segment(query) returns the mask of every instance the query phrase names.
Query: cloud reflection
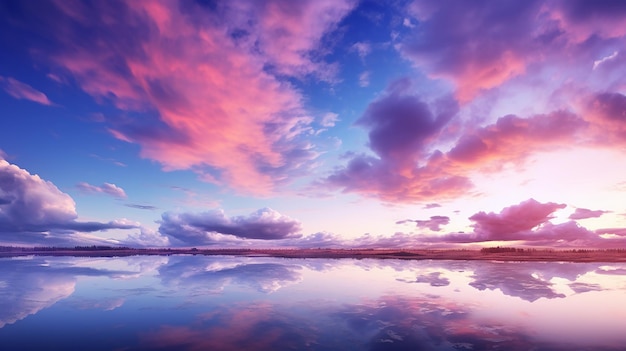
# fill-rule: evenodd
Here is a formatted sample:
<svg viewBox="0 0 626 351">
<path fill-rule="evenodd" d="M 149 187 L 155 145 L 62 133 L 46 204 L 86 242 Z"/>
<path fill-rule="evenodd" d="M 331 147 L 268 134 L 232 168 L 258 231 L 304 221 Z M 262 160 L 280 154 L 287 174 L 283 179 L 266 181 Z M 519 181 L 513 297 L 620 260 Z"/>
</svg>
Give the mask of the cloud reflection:
<svg viewBox="0 0 626 351">
<path fill-rule="evenodd" d="M 33 258 L 20 258 L 0 259 L 0 328 L 43 310 L 68 297 L 74 293 L 78 276 L 102 276 L 117 277 L 122 276 L 128 272 L 67 265 L 57 261 L 52 264 L 45 258 L 37 257 Z M 105 305 L 102 301 L 98 303 L 100 308 L 109 308 L 113 305 Z"/>
<path fill-rule="evenodd" d="M 302 266 L 291 263 L 282 264 L 273 260 L 248 259 L 244 258 L 230 258 L 226 260 L 222 257 L 175 256 L 171 258 L 169 264 L 159 267 L 159 273 L 164 285 L 179 287 L 196 291 L 209 292 L 220 292 L 227 286 L 233 284 L 243 285 L 263 293 L 275 292 L 285 286 L 298 282 L 302 279 L 301 272 Z"/>
</svg>

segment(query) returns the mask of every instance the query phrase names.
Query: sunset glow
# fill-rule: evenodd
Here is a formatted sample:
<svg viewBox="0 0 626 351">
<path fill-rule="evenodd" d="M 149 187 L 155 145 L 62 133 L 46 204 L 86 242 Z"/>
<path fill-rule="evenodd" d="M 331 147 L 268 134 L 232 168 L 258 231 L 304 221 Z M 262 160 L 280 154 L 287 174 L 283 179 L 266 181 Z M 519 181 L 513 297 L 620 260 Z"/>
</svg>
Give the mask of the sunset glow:
<svg viewBox="0 0 626 351">
<path fill-rule="evenodd" d="M 429 248 L 503 246 L 555 248 L 625 248 L 626 240 L 626 2 L 618 0 L 489 0 L 473 1 L 441 0 L 373 1 L 367 0 L 99 1 L 0 1 L 0 245 L 22 246 L 116 245 L 137 247 L 366 248 Z M 54 302 L 73 287 L 69 280 L 49 300 Z"/>
</svg>

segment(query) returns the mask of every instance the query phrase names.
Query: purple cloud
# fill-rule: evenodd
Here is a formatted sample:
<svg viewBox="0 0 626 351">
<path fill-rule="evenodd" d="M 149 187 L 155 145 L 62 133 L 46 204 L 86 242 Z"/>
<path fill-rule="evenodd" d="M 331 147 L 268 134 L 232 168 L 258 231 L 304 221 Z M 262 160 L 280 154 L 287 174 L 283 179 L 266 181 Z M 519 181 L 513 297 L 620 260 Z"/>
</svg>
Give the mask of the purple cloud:
<svg viewBox="0 0 626 351">
<path fill-rule="evenodd" d="M 188 245 L 207 245 L 219 243 L 234 243 L 243 239 L 251 239 L 274 240 L 300 237 L 301 224 L 296 220 L 268 208 L 263 208 L 247 216 L 227 217 L 223 211 L 218 210 L 200 213 L 177 213 L 167 212 L 163 214 L 159 229 L 160 233 Z"/>
<path fill-rule="evenodd" d="M 75 207 L 75 203 L 69 195 L 60 191 L 53 183 L 44 180 L 37 175 L 32 175 L 25 170 L 4 160 L 0 159 L 0 241 L 7 242 L 22 242 L 39 244 L 43 243 L 56 244 L 62 243 L 66 244 L 74 242 L 79 243 L 91 240 L 97 242 L 99 238 L 88 238 L 80 235 L 76 232 L 91 232 L 112 229 L 127 229 L 138 228 L 137 224 L 124 220 L 120 220 L 103 223 L 99 222 L 79 222 Z M 99 239 L 101 244 L 105 239 Z"/>
<path fill-rule="evenodd" d="M 345 192 L 358 192 L 364 195 L 376 197 L 392 202 L 410 202 L 441 198 L 447 198 L 465 194 L 471 186 L 469 179 L 462 175 L 452 175 L 442 162 L 444 155 L 438 151 L 432 152 L 429 147 L 443 133 L 446 125 L 458 111 L 458 104 L 450 99 L 444 99 L 428 105 L 410 91 L 411 83 L 407 78 L 391 83 L 384 96 L 370 104 L 363 115 L 355 124 L 369 129 L 369 147 L 378 157 L 359 154 L 351 157 L 345 167 L 337 169 L 329 176 L 321 181 L 322 185 L 335 189 L 341 189 Z"/>
<path fill-rule="evenodd" d="M 17 99 L 23 99 L 32 101 L 44 105 L 53 105 L 46 95 L 27 84 L 10 77 L 4 77 L 0 76 L 0 85 L 8 94 Z"/>
<path fill-rule="evenodd" d="M 467 125 L 451 148 L 445 153 L 435 148 L 449 145 L 450 137 L 458 133 L 458 125 L 451 121 L 456 115 L 459 106 L 454 100 L 444 99 L 429 105 L 410 92 L 410 82 L 406 79 L 393 82 L 383 96 L 369 105 L 364 114 L 355 124 L 368 128 L 369 141 L 368 145 L 375 155 L 358 154 L 349 156 L 347 165 L 337 169 L 320 182 L 326 187 L 379 198 L 389 202 L 416 202 L 465 196 L 473 186 L 470 180 L 470 175 L 478 169 L 482 171 L 497 171 L 507 163 L 521 165 L 534 153 L 552 151 L 572 145 L 583 139 L 591 130 L 589 122 L 569 111 L 558 110 L 545 114 L 538 114 L 525 118 L 514 115 L 506 115 L 497 119 L 495 123 L 480 127 Z"/>
<path fill-rule="evenodd" d="M 591 218 L 597 218 L 601 216 L 606 213 L 609 213 L 610 211 L 597 210 L 593 210 L 582 208 L 576 208 L 575 212 L 571 214 L 568 218 L 570 219 L 577 220 Z"/>
<path fill-rule="evenodd" d="M 416 227 L 421 228 L 427 228 L 433 231 L 441 231 L 441 226 L 449 224 L 450 218 L 446 216 L 432 216 L 427 220 L 405 220 L 397 222 L 396 224 L 400 224 L 408 222 L 412 222 L 416 223 Z"/>
<path fill-rule="evenodd" d="M 548 221 L 556 210 L 565 208 L 566 204 L 548 203 L 540 203 L 532 198 L 517 205 L 510 206 L 505 208 L 499 213 L 490 212 L 486 213 L 481 211 L 468 218 L 474 222 L 474 229 L 478 236 L 491 240 L 507 240 L 507 237 L 516 235 L 518 233 L 528 231 Z"/>
<path fill-rule="evenodd" d="M 626 26 L 623 21 L 624 5 L 618 0 L 594 1 L 579 0 L 575 1 L 560 0 L 552 1 L 530 0 L 526 1 L 504 0 L 461 1 L 451 0 L 419 0 L 408 4 L 408 14 L 414 17 L 417 25 L 411 27 L 408 34 L 397 47 L 401 53 L 431 77 L 448 79 L 456 85 L 456 97 L 463 103 L 468 102 L 483 91 L 498 87 L 513 79 L 534 71 L 538 65 L 555 65 L 571 61 L 572 54 L 576 54 L 576 60 L 598 60 L 588 56 L 592 48 L 604 51 L 624 46 L 616 40 L 626 34 Z"/>
<path fill-rule="evenodd" d="M 81 191 L 87 193 L 101 193 L 110 195 L 114 197 L 123 199 L 128 197 L 127 196 L 124 190 L 114 184 L 104 182 L 101 186 L 96 186 L 83 182 L 77 184 L 77 188 Z"/>
<path fill-rule="evenodd" d="M 457 96 L 461 102 L 469 101 L 481 90 L 495 87 L 509 79 L 525 72 L 527 61 L 536 59 L 537 45 L 546 45 L 555 40 L 558 35 L 551 27 L 537 26 L 536 18 L 541 5 L 540 1 L 503 1 L 497 0 L 462 2 L 452 0 L 440 1 L 414 1 L 409 7 L 409 13 L 415 17 L 419 23 L 400 47 L 402 53 L 420 67 L 424 68 L 431 76 L 449 78 L 457 84 Z"/>
<path fill-rule="evenodd" d="M 370 104 L 364 114 L 355 124 L 369 129 L 369 147 L 383 160 L 403 166 L 405 162 L 411 163 L 417 161 L 424 153 L 426 144 L 431 141 L 441 132 L 443 128 L 458 111 L 458 107 L 454 101 L 447 101 L 431 107 L 410 92 L 411 82 L 407 79 L 402 79 L 393 83 L 388 87 L 386 96 Z"/>
<path fill-rule="evenodd" d="M 551 113 L 535 115 L 527 118 L 523 118 L 513 115 L 508 115 L 501 117 L 493 124 L 467 132 L 458 140 L 456 144 L 447 154 L 448 158 L 457 164 L 469 166 L 486 166 L 495 160 L 500 165 L 506 162 L 522 163 L 532 152 L 549 151 L 575 141 L 578 134 L 587 127 L 587 123 L 578 116 L 566 111 L 556 111 Z"/>
<path fill-rule="evenodd" d="M 393 236 L 416 245 L 423 244 L 441 244 L 476 243 L 492 241 L 515 241 L 527 245 L 559 247 L 583 247 L 606 248 L 626 245 L 626 240 L 620 237 L 626 236 L 626 228 L 609 228 L 592 231 L 572 221 L 556 224 L 550 222 L 554 212 L 565 207 L 567 205 L 550 202 L 541 203 L 533 199 L 529 199 L 518 204 L 507 207 L 498 213 L 481 211 L 469 217 L 473 224 L 474 230 L 470 233 L 450 233 L 442 235 L 410 235 L 399 233 Z M 389 239 L 382 239 L 378 242 L 384 241 Z"/>
<path fill-rule="evenodd" d="M 585 119 L 589 121 L 594 128 L 596 143 L 599 145 L 613 147 L 615 144 L 622 145 L 626 144 L 626 95 L 620 93 L 605 92 L 592 95 L 584 108 L 584 113 Z"/>
</svg>

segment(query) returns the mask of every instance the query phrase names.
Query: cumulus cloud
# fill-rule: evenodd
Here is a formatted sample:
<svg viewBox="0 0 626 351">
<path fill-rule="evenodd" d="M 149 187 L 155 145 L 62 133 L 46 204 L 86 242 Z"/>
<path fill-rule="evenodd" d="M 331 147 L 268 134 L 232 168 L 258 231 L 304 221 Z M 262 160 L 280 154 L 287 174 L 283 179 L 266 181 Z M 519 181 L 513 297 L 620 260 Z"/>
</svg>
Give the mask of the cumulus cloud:
<svg viewBox="0 0 626 351">
<path fill-rule="evenodd" d="M 27 84 L 19 81 L 13 78 L 0 76 L 0 85 L 8 94 L 17 99 L 23 99 L 32 101 L 44 105 L 53 105 L 46 95 Z"/>
<path fill-rule="evenodd" d="M 450 233 L 439 235 L 413 235 L 398 233 L 388 238 L 366 238 L 369 246 L 375 246 L 379 244 L 385 244 L 389 247 L 401 247 L 400 243 L 404 241 L 405 245 L 436 244 L 478 243 L 491 241 L 498 242 L 507 241 L 525 245 L 559 247 L 584 247 L 607 248 L 625 245 L 626 230 L 622 228 L 608 228 L 592 231 L 582 226 L 573 220 L 557 224 L 551 222 L 555 212 L 566 207 L 566 205 L 552 202 L 542 203 L 531 198 L 518 204 L 506 207 L 498 213 L 481 211 L 469 217 L 472 222 L 473 231 L 468 233 Z M 576 219 L 589 218 L 590 213 L 585 211 L 579 211 L 577 215 L 573 215 Z M 589 211 L 596 216 L 597 211 Z"/>
<path fill-rule="evenodd" d="M 125 246 L 136 247 L 167 247 L 171 244 L 169 239 L 166 235 L 161 235 L 158 231 L 154 230 L 144 227 L 140 227 L 138 233 L 129 234 L 126 239 L 123 240 L 119 243 Z"/>
<path fill-rule="evenodd" d="M 568 218 L 570 219 L 577 220 L 591 218 L 597 218 L 601 216 L 606 213 L 608 213 L 611 211 L 596 210 L 592 210 L 584 208 L 576 208 L 575 212 L 571 214 Z"/>
<path fill-rule="evenodd" d="M 44 180 L 37 175 L 32 175 L 27 171 L 0 158 L 0 240 L 7 242 L 46 243 L 55 244 L 63 242 L 67 244 L 75 240 L 79 243 L 83 240 L 97 240 L 99 239 L 77 236 L 77 232 L 91 232 L 112 229 L 129 229 L 136 228 L 138 224 L 125 220 L 118 220 L 105 223 L 99 222 L 83 222 L 77 221 L 78 216 L 75 207 L 75 203 L 69 195 L 60 191 L 53 183 Z"/>
<path fill-rule="evenodd" d="M 410 81 L 404 79 L 392 83 L 388 88 L 385 95 L 370 104 L 363 115 L 355 124 L 368 129 L 369 147 L 377 157 L 358 153 L 349 158 L 345 167 L 337 169 L 320 183 L 330 188 L 376 197 L 389 202 L 414 202 L 456 197 L 466 195 L 473 186 L 470 180 L 471 173 L 477 171 L 499 171 L 506 163 L 521 165 L 532 155 L 539 152 L 548 152 L 574 144 L 579 140 L 583 140 L 590 124 L 575 113 L 559 110 L 544 114 L 538 114 L 525 118 L 514 115 L 506 115 L 499 118 L 493 123 L 482 127 L 467 127 L 459 136 L 452 132 L 456 128 L 451 120 L 457 116 L 458 105 L 453 99 L 444 99 L 428 104 L 412 93 Z M 448 151 L 444 152 L 436 148 L 450 145 L 452 137 L 457 137 Z"/>
<path fill-rule="evenodd" d="M 548 221 L 556 210 L 565 208 L 566 204 L 551 203 L 541 203 L 533 199 L 529 199 L 517 205 L 513 205 L 505 208 L 499 213 L 492 212 L 488 213 L 481 211 L 468 218 L 474 222 L 474 229 L 476 234 L 480 237 L 491 240 L 505 240 L 510 236 L 514 236 L 519 233 L 528 231 Z"/>
<path fill-rule="evenodd" d="M 335 64 L 325 61 L 324 39 L 355 6 L 353 1 L 291 1 L 272 0 L 263 2 L 233 1 L 218 2 L 210 6 L 197 2 L 142 2 L 132 1 L 92 3 L 47 2 L 41 6 L 16 5 L 22 16 L 15 20 L 17 31 L 21 20 L 31 24 L 28 29 L 43 34 L 51 41 L 50 50 L 38 57 L 68 73 L 84 91 L 102 103 L 111 103 L 121 110 L 147 112 L 140 119 L 107 118 L 108 131 L 117 139 L 141 145 L 140 156 L 160 162 L 165 170 L 194 170 L 202 180 L 222 184 L 244 193 L 267 194 L 294 176 L 306 174 L 319 154 L 309 138 L 313 119 L 305 109 L 302 94 L 285 78 L 334 80 Z"/>
<path fill-rule="evenodd" d="M 369 147 L 377 157 L 360 154 L 352 156 L 345 167 L 337 169 L 321 182 L 325 186 L 346 191 L 355 191 L 365 195 L 378 197 L 386 201 L 416 201 L 457 196 L 467 191 L 471 186 L 468 178 L 454 175 L 439 166 L 442 153 L 430 153 L 429 145 L 442 133 L 445 126 L 457 112 L 459 106 L 452 100 L 444 99 L 429 105 L 411 92 L 411 82 L 407 79 L 402 79 L 390 84 L 385 95 L 370 104 L 363 115 L 355 124 L 368 129 Z"/>
<path fill-rule="evenodd" d="M 110 195 L 114 197 L 123 199 L 127 197 L 126 193 L 122 188 L 110 183 L 104 183 L 100 186 L 93 185 L 83 182 L 77 184 L 77 188 L 81 191 L 87 193 L 101 193 Z"/>
<path fill-rule="evenodd" d="M 223 210 L 217 210 L 199 213 L 179 213 L 167 212 L 163 214 L 160 223 L 159 232 L 164 235 L 188 245 L 207 245 L 223 243 L 233 243 L 245 239 L 274 240 L 299 237 L 301 228 L 300 222 L 269 208 L 263 208 L 247 216 L 227 217 Z"/>
</svg>

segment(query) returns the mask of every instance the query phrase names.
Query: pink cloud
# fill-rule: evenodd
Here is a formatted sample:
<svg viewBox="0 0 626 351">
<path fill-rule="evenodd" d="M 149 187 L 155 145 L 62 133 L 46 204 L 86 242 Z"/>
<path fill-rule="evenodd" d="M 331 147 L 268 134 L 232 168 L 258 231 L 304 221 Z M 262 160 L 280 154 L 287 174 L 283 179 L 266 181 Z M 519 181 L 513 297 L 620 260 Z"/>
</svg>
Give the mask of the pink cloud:
<svg viewBox="0 0 626 351">
<path fill-rule="evenodd" d="M 604 229 L 599 229 L 595 231 L 596 233 L 601 235 L 603 234 L 607 234 L 626 237 L 626 228 L 602 228 Z"/>
<path fill-rule="evenodd" d="M 102 193 L 110 195 L 117 198 L 126 198 L 127 196 L 124 190 L 114 184 L 104 182 L 101 186 L 96 186 L 86 183 L 82 182 L 82 183 L 77 184 L 78 189 L 86 193 Z"/>
<path fill-rule="evenodd" d="M 544 9 L 552 19 L 558 22 L 561 29 L 565 31 L 572 42 L 578 43 L 582 43 L 594 36 L 602 38 L 614 38 L 626 35 L 626 25 L 623 20 L 626 13 L 626 9 L 622 1 L 616 0 L 588 1 L 582 0 L 562 0 L 556 2 L 558 5 L 550 9 Z"/>
<path fill-rule="evenodd" d="M 4 77 L 0 76 L 0 85 L 8 94 L 17 99 L 23 99 L 32 101 L 40 104 L 49 106 L 53 104 L 48 98 L 45 94 L 35 89 L 27 84 L 10 77 Z"/>
<path fill-rule="evenodd" d="M 386 95 L 371 103 L 356 124 L 368 128 L 369 148 L 378 156 L 354 155 L 350 157 L 345 167 L 336 169 L 331 175 L 321 181 L 321 185 L 333 189 L 341 189 L 345 192 L 356 192 L 366 196 L 376 197 L 388 202 L 405 202 L 430 201 L 467 195 L 473 186 L 470 180 L 471 173 L 477 171 L 498 171 L 507 163 L 522 165 L 529 156 L 539 152 L 548 152 L 574 145 L 579 140 L 583 140 L 590 124 L 573 113 L 559 110 L 546 114 L 535 115 L 525 118 L 512 115 L 502 116 L 494 124 L 465 130 L 446 154 L 436 149 L 439 144 L 448 144 L 456 132 L 450 121 L 455 120 L 458 107 L 455 101 L 446 98 L 428 105 L 411 92 L 409 80 L 399 80 L 389 85 Z"/>
<path fill-rule="evenodd" d="M 378 156 L 356 155 L 351 156 L 346 166 L 335 170 L 331 175 L 321 181 L 320 185 L 333 189 L 341 188 L 345 192 L 357 192 L 366 196 L 377 197 L 390 202 L 408 202 L 448 198 L 466 194 L 471 185 L 469 179 L 463 175 L 455 175 L 447 168 L 442 152 L 433 152 L 430 148 L 440 135 L 445 134 L 445 126 L 457 114 L 458 106 L 454 100 L 444 99 L 431 104 L 424 103 L 418 96 L 411 93 L 411 82 L 407 79 L 402 79 L 390 84 L 385 95 L 370 104 L 363 115 L 355 124 L 369 129 L 369 147 Z"/>
<path fill-rule="evenodd" d="M 479 212 L 468 218 L 474 222 L 474 229 L 476 234 L 483 239 L 494 240 L 506 240 L 510 237 L 522 232 L 528 231 L 546 222 L 552 218 L 552 213 L 559 209 L 563 209 L 567 205 L 549 202 L 544 204 L 532 199 L 530 199 L 519 204 L 504 208 L 500 213 L 492 213 Z"/>
<path fill-rule="evenodd" d="M 143 112 L 142 117 L 110 120 L 110 131 L 115 138 L 141 145 L 140 156 L 160 162 L 166 170 L 192 169 L 201 179 L 227 185 L 244 193 L 269 194 L 277 184 L 284 184 L 290 175 L 304 174 L 318 154 L 307 139 L 313 120 L 305 110 L 301 93 L 282 77 L 286 75 L 298 78 L 311 74 L 318 76 L 327 74 L 329 65 L 318 52 L 325 34 L 334 28 L 355 4 L 350 1 L 272 1 L 255 3 L 240 1 L 219 3 L 213 8 L 194 3 L 130 1 L 117 7 L 106 3 L 91 4 L 89 9 L 83 4 L 70 5 L 63 1 L 57 1 L 54 11 L 58 14 L 49 29 L 59 42 L 60 49 L 50 55 L 55 63 L 73 76 L 85 91 L 101 102 L 111 102 L 120 109 Z M 83 34 L 88 28 L 90 37 Z"/>
<path fill-rule="evenodd" d="M 514 77 L 524 73 L 529 62 L 537 57 L 536 51 L 533 47 L 540 36 L 545 34 L 546 29 L 537 26 L 535 19 L 540 4 L 536 1 L 525 1 L 520 3 L 491 1 L 475 2 L 435 1 L 414 1 L 409 7 L 409 11 L 421 22 L 401 47 L 401 52 L 419 67 L 425 69 L 431 76 L 451 79 L 457 86 L 456 97 L 463 103 L 469 101 L 481 90 L 493 88 Z"/>
<path fill-rule="evenodd" d="M 261 2 L 232 1 L 226 7 L 233 20 L 229 25 L 237 30 L 247 44 L 256 46 L 264 55 L 274 70 L 280 75 L 299 76 L 313 74 L 324 80 L 335 80 L 333 67 L 320 59 L 325 55 L 320 45 L 325 35 L 335 29 L 339 23 L 356 5 L 356 0 L 331 0 L 303 1 L 273 0 Z"/>
<path fill-rule="evenodd" d="M 197 350 L 274 350 L 290 348 L 295 349 L 309 349 L 312 341 L 319 330 L 310 321 L 293 314 L 281 311 L 269 303 L 256 302 L 252 304 L 237 306 L 230 306 L 216 309 L 199 317 L 197 321 L 187 326 L 171 325 L 165 325 L 156 330 L 144 333 L 140 337 L 141 348 L 150 349 L 159 348 L 174 349 Z"/>
<path fill-rule="evenodd" d="M 572 221 L 556 224 L 550 222 L 555 211 L 566 207 L 566 205 L 551 202 L 541 203 L 533 199 L 529 199 L 518 204 L 507 207 L 498 213 L 492 212 L 488 213 L 481 211 L 468 218 L 474 222 L 472 233 L 451 233 L 440 235 L 412 235 L 397 233 L 389 238 L 379 238 L 373 241 L 369 240 L 368 246 L 387 243 L 388 247 L 400 247 L 393 244 L 402 241 L 411 245 L 438 244 L 481 243 L 493 241 L 499 243 L 505 241 L 513 242 L 517 245 L 526 245 L 544 247 L 565 247 L 612 248 L 626 246 L 626 240 L 620 237 L 626 236 L 626 228 L 609 228 L 592 231 Z"/>
<path fill-rule="evenodd" d="M 601 216 L 606 213 L 609 213 L 610 211 L 597 210 L 593 210 L 582 208 L 576 208 L 575 212 L 571 214 L 568 218 L 570 219 L 577 220 L 591 218 L 597 218 Z"/>
<path fill-rule="evenodd" d="M 481 167 L 493 164 L 497 167 L 507 162 L 519 163 L 535 152 L 550 151 L 574 143 L 586 128 L 587 123 L 578 116 L 566 111 L 557 111 L 547 114 L 535 115 L 527 118 L 523 118 L 513 115 L 502 116 L 495 123 L 464 134 L 453 148 L 446 154 L 454 163 Z"/>
<path fill-rule="evenodd" d="M 595 143 L 601 145 L 614 146 L 615 143 L 622 144 L 626 143 L 626 95 L 619 93 L 604 92 L 595 94 L 590 97 L 583 108 L 585 119 L 589 121 L 593 127 L 594 131 Z"/>
</svg>

